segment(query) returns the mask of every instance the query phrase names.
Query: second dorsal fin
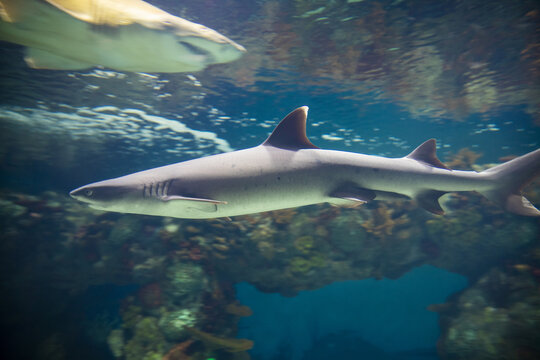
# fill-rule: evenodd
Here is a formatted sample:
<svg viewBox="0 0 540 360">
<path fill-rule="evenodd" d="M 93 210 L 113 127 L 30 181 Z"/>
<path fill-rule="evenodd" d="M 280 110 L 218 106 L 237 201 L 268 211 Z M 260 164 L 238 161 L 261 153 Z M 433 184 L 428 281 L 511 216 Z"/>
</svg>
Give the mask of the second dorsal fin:
<svg viewBox="0 0 540 360">
<path fill-rule="evenodd" d="M 307 105 L 294 110 L 285 117 L 277 126 L 271 134 L 262 145 L 292 150 L 309 148 L 316 149 L 319 148 L 312 144 L 307 137 L 306 132 L 306 124 L 308 109 Z"/>
<path fill-rule="evenodd" d="M 415 150 L 405 157 L 412 159 L 428 164 L 435 167 L 450 170 L 447 166 L 442 163 L 437 157 L 436 152 L 436 139 L 429 139 L 416 148 Z"/>
</svg>

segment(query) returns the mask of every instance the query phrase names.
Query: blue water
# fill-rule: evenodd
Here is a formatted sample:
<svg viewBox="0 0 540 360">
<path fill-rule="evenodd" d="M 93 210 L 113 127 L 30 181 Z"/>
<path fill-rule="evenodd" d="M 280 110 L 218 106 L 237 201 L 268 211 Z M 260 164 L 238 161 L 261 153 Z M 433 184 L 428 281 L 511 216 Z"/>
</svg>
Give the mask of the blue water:
<svg viewBox="0 0 540 360">
<path fill-rule="evenodd" d="M 277 349 L 285 348 L 290 350 L 290 360 L 303 359 L 303 354 L 320 339 L 329 334 L 347 331 L 388 353 L 393 353 L 408 350 L 435 348 L 440 332 L 437 314 L 426 309 L 428 305 L 444 303 L 448 296 L 466 287 L 468 281 L 462 276 L 429 266 L 422 266 L 395 280 L 372 280 L 337 282 L 317 290 L 300 292 L 296 297 L 288 298 L 275 294 L 263 294 L 248 284 L 240 284 L 236 287 L 239 300 L 253 309 L 255 315 L 241 320 L 239 337 L 253 339 L 256 345 L 251 352 L 257 359 L 273 359 Z M 341 357 L 340 350 L 336 349 L 336 359 Z"/>
<path fill-rule="evenodd" d="M 387 258 L 360 260 L 350 266 L 370 269 L 360 275 L 384 278 L 330 283 L 330 275 L 319 269 L 327 285 L 289 298 L 276 294 L 288 292 L 276 280 L 290 281 L 290 257 L 309 257 L 281 243 L 271 260 L 259 256 L 256 237 L 248 238 L 241 228 L 253 219 L 241 218 L 240 227 L 224 230 L 227 240 L 245 241 L 227 260 L 237 277 L 232 279 L 215 270 L 224 263 L 213 255 L 212 242 L 224 225 L 219 221 L 199 221 L 91 212 L 67 196 L 70 190 L 85 184 L 198 157 L 251 147 L 262 143 L 285 115 L 299 106 L 310 106 L 306 135 L 320 148 L 393 157 L 405 156 L 427 139 L 436 138 L 438 158 L 448 162 L 464 147 L 481 154 L 476 165 L 499 163 L 503 157 L 525 154 L 540 147 L 540 113 L 538 51 L 539 1 L 442 0 L 438 1 L 215 0 L 150 0 L 152 4 L 181 17 L 214 28 L 247 48 L 246 56 L 234 62 L 214 65 L 197 72 L 164 74 L 125 72 L 99 67 L 77 70 L 30 69 L 24 61 L 25 51 L 21 45 L 0 41 L 0 221 L 6 229 L 0 229 L 1 320 L 10 358 L 113 360 L 106 338 L 112 329 L 124 328 L 126 343 L 134 337 L 137 316 L 122 318 L 123 311 L 135 305 L 142 309 L 138 316 L 160 320 L 164 312 L 183 307 L 182 299 L 165 299 L 175 261 L 204 267 L 204 296 L 198 298 L 205 330 L 216 334 L 251 339 L 256 344 L 250 352 L 253 360 L 386 359 L 437 360 L 436 345 L 442 338 L 440 315 L 425 308 L 432 304 L 442 303 L 494 269 L 513 279 L 490 280 L 520 306 L 528 307 L 527 319 L 532 317 L 536 297 L 518 292 L 538 282 L 538 249 L 521 250 L 538 236 L 538 222 L 509 216 L 475 197 L 454 199 L 466 216 L 442 218 L 451 223 L 447 234 L 436 233 L 447 242 L 421 237 L 410 252 L 419 263 L 435 263 L 467 273 L 470 278 L 427 265 L 379 266 Z M 270 214 L 252 221 L 262 228 L 274 226 L 276 243 L 300 238 L 328 208 L 299 209 L 308 219 L 274 224 Z M 240 265 L 258 255 L 253 271 L 274 270 L 267 293 L 237 279 L 253 270 Z M 406 202 L 391 217 L 410 216 L 412 239 L 416 229 L 425 236 L 426 223 L 434 218 Z M 220 312 L 235 299 L 253 309 L 253 316 L 240 320 L 237 334 L 233 318 Z M 319 235 L 336 263 L 354 258 L 356 249 L 334 251 L 331 235 Z M 167 225 L 200 229 L 197 236 L 187 230 L 172 240 L 164 234 Z M 184 248 L 207 251 L 210 259 L 185 258 Z M 140 290 L 149 284 L 155 305 L 142 304 Z M 480 294 L 490 310 L 500 305 L 489 291 Z M 384 247 L 396 239 L 371 237 L 375 247 Z M 357 212 L 372 216 L 378 205 L 368 204 Z M 308 272 L 294 286 L 312 288 Z M 460 246 L 466 249 L 463 258 L 483 258 L 462 266 Z M 475 350 L 480 354 L 501 344 L 495 341 Z M 514 320 L 531 336 L 530 322 Z M 167 350 L 185 338 L 167 341 Z M 393 271 L 409 271 L 395 280 Z M 479 234 L 482 241 L 466 247 Z M 485 223 L 473 223 L 479 213 Z M 396 250 L 390 246 L 380 254 Z M 227 360 L 233 356 L 217 352 Z M 25 212 L 14 217 L 21 206 Z M 455 359 L 474 358 L 467 354 Z"/>
</svg>

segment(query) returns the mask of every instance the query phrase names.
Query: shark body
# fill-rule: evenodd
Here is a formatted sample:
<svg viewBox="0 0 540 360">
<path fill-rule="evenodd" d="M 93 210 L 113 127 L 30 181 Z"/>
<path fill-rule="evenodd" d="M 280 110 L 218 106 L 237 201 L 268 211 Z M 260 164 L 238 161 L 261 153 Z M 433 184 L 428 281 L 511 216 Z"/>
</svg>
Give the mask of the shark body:
<svg viewBox="0 0 540 360">
<path fill-rule="evenodd" d="M 84 69 L 99 65 L 121 71 L 154 72 L 183 72 L 200 70 L 211 64 L 230 62 L 239 58 L 246 51 L 243 47 L 212 29 L 172 15 L 141 0 L 0 0 L 0 40 L 11 42 L 26 46 L 25 60 L 31 68 L 69 70 Z"/>
<path fill-rule="evenodd" d="M 375 199 L 414 198 L 422 208 L 436 214 L 444 213 L 437 199 L 446 192 L 465 191 L 478 191 L 510 211 L 521 215 L 540 216 L 540 212 L 521 194 L 521 188 L 540 173 L 540 149 L 482 172 L 449 170 L 435 155 L 436 145 L 434 139 L 428 140 L 404 158 L 389 158 L 346 152 L 319 149 L 308 140 L 305 132 L 308 107 L 300 107 L 284 118 L 265 142 L 257 147 L 205 157 L 139 172 L 121 177 L 90 184 L 71 191 L 71 196 L 97 209 L 119 212 L 198 219 L 234 216 L 326 202 L 342 205 L 358 205 Z"/>
</svg>

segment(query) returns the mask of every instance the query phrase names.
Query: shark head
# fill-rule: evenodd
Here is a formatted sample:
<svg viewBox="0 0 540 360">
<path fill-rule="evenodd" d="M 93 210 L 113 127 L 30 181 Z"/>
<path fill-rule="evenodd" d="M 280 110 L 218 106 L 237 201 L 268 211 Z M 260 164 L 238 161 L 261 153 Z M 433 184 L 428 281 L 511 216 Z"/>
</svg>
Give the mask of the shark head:
<svg viewBox="0 0 540 360">
<path fill-rule="evenodd" d="M 152 57 L 157 59 L 156 72 L 196 71 L 212 64 L 225 63 L 233 61 L 241 57 L 247 51 L 244 47 L 209 27 L 189 21 L 153 7 L 147 9 L 146 4 L 143 11 L 137 8 L 128 10 L 131 17 L 129 21 L 134 27 L 119 27 L 125 29 L 125 44 L 129 44 L 138 50 L 138 58 Z M 151 54 L 143 54 L 147 51 Z M 146 66 L 151 69 L 151 65 Z"/>
<path fill-rule="evenodd" d="M 70 70 L 90 68 L 97 65 L 122 71 L 170 73 L 198 71 L 209 65 L 230 62 L 239 58 L 246 52 L 245 48 L 225 36 L 210 28 L 173 15 L 142 0 L 116 0 L 112 1 L 78 0 L 19 0 L 15 1 L 0 1 L 0 16 L 2 28 L 2 39 L 27 46 L 25 60 L 32 68 Z"/>
<path fill-rule="evenodd" d="M 150 170 L 89 184 L 78 188 L 70 192 L 70 196 L 77 200 L 87 204 L 93 209 L 116 212 L 166 216 L 173 214 L 180 214 L 187 217 L 192 216 L 196 217 L 202 213 L 206 214 L 216 212 L 218 204 L 226 204 L 226 202 L 210 199 L 181 196 L 173 194 L 175 189 L 174 182 L 181 183 L 179 178 L 172 179 L 158 175 L 162 168 L 157 168 Z M 161 178 L 160 182 L 155 180 Z"/>
<path fill-rule="evenodd" d="M 102 210 L 118 212 L 126 212 L 136 204 L 139 197 L 140 197 L 141 191 L 135 184 L 131 185 L 124 183 L 119 183 L 116 179 L 112 179 L 89 184 L 78 188 L 70 192 L 70 196 L 77 200 L 86 203 L 92 208 L 99 210 Z"/>
<path fill-rule="evenodd" d="M 190 55 L 194 58 L 203 59 L 202 62 L 206 65 L 231 62 L 241 57 L 247 50 L 242 46 L 214 30 L 200 24 L 193 23 L 184 19 L 173 16 L 171 16 L 169 20 L 165 20 L 161 23 L 165 31 L 173 35 L 176 43 L 176 48 L 179 53 L 181 58 L 186 59 L 186 54 Z"/>
</svg>

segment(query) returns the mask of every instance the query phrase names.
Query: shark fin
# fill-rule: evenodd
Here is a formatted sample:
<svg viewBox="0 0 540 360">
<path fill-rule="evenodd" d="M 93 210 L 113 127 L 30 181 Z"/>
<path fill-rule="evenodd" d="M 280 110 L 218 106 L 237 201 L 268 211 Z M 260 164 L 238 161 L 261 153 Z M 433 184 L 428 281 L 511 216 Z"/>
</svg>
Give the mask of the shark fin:
<svg viewBox="0 0 540 360">
<path fill-rule="evenodd" d="M 429 139 L 416 148 L 413 152 L 406 156 L 407 158 L 416 160 L 429 165 L 439 168 L 450 170 L 447 166 L 442 163 L 437 157 L 436 152 L 436 139 Z"/>
<path fill-rule="evenodd" d="M 481 172 L 485 176 L 489 177 L 493 180 L 494 184 L 493 188 L 487 191 L 480 191 L 484 196 L 493 201 L 512 213 L 528 216 L 540 216 L 540 210 L 535 207 L 529 200 L 522 196 L 522 189 L 526 186 L 536 177 L 540 175 L 540 148 L 529 153 Z"/>
<path fill-rule="evenodd" d="M 415 198 L 419 206 L 432 213 L 438 215 L 443 215 L 444 211 L 439 203 L 439 197 L 447 193 L 446 192 L 434 190 L 428 190 L 418 193 Z"/>
<path fill-rule="evenodd" d="M 198 198 L 179 196 L 175 195 L 172 195 L 168 196 L 164 196 L 160 197 L 160 200 L 165 201 L 174 201 L 178 200 L 182 201 L 203 202 L 215 204 L 227 204 L 227 202 L 223 201 L 219 201 L 210 199 Z"/>
<path fill-rule="evenodd" d="M 89 68 L 93 66 L 93 65 L 64 57 L 40 49 L 34 48 L 26 48 L 26 55 L 24 59 L 28 66 L 35 69 L 67 70 L 76 70 Z"/>
<path fill-rule="evenodd" d="M 332 198 L 331 203 L 337 205 L 351 205 L 355 206 L 360 205 L 372 200 L 376 197 L 376 193 L 372 190 L 359 187 L 352 183 L 347 183 L 341 185 L 336 189 L 328 195 Z"/>
<path fill-rule="evenodd" d="M 318 149 L 318 147 L 312 144 L 307 137 L 306 132 L 306 124 L 308 109 L 307 105 L 294 110 L 285 117 L 278 125 L 262 145 L 293 150 L 310 148 L 313 149 Z"/>
<path fill-rule="evenodd" d="M 201 198 L 196 198 L 180 196 L 173 195 L 171 196 L 164 196 L 160 197 L 161 200 L 166 202 L 173 201 L 182 201 L 187 203 L 186 208 L 193 210 L 202 211 L 200 212 L 210 213 L 217 212 L 217 205 L 227 204 L 227 202 Z"/>
</svg>

